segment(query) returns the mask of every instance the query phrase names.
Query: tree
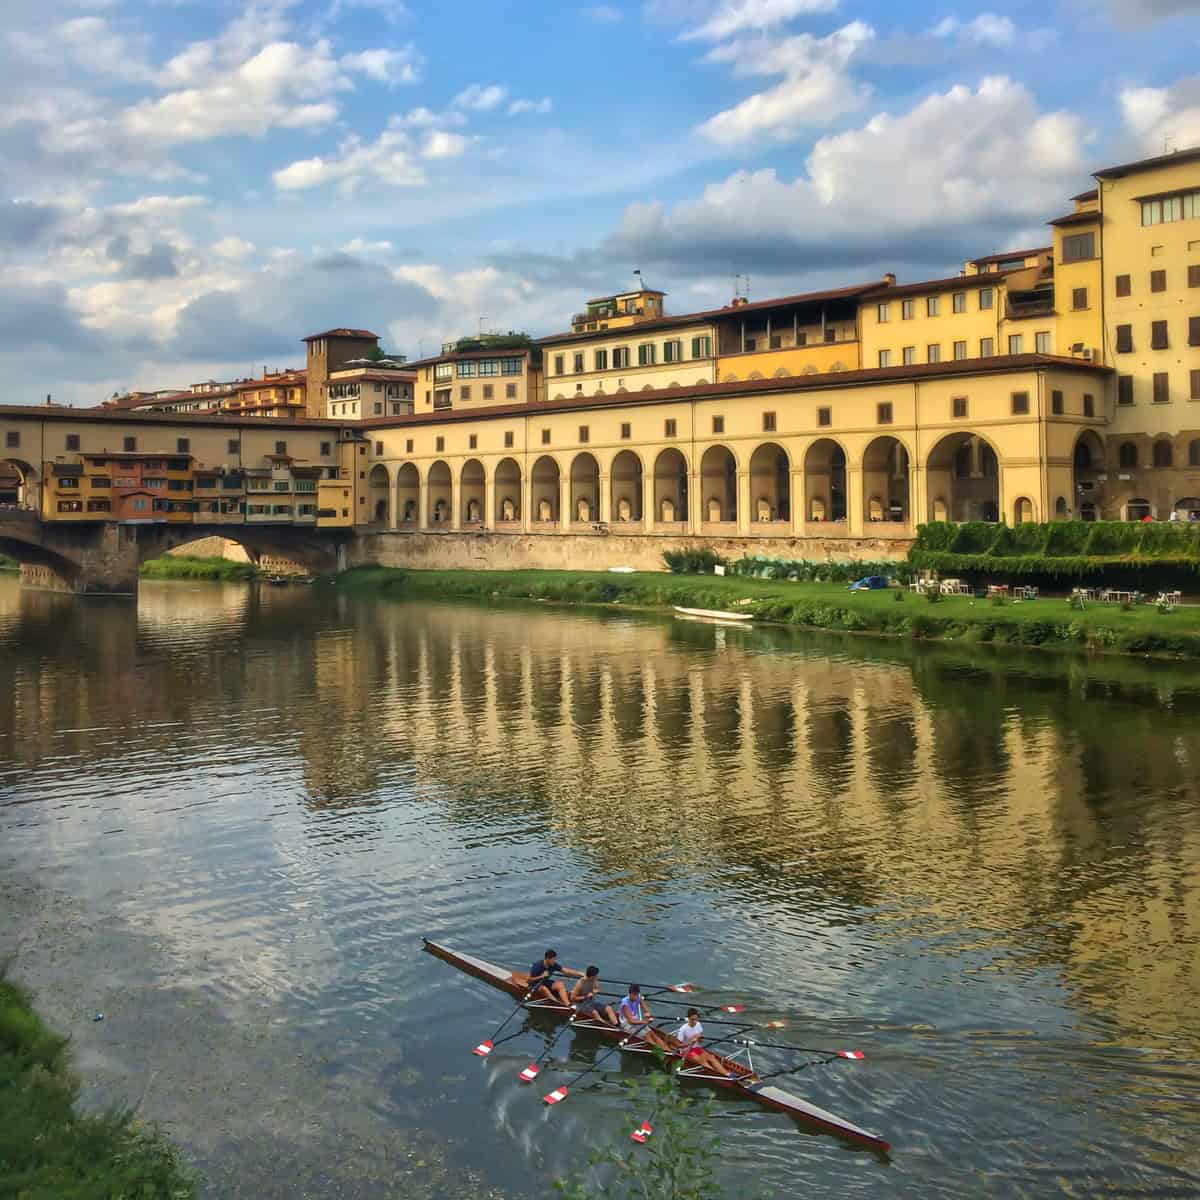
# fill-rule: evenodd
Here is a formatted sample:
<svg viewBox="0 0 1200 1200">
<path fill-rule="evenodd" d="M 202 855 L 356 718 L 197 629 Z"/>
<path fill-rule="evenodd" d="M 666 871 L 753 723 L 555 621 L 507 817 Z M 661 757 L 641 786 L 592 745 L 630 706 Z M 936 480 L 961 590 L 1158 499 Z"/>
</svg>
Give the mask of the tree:
<svg viewBox="0 0 1200 1200">
<path fill-rule="evenodd" d="M 619 1147 L 600 1148 L 591 1158 L 591 1168 L 580 1171 L 575 1177 L 554 1182 L 566 1200 L 592 1200 L 599 1194 L 607 1200 L 719 1200 L 721 1193 L 712 1173 L 721 1141 L 708 1133 L 712 1104 L 689 1097 L 674 1081 L 675 1064 L 668 1064 L 667 1073 L 656 1072 L 646 1081 L 627 1081 L 622 1084 L 629 1091 L 630 1133 L 647 1116 L 654 1131 L 642 1145 L 625 1139 Z M 603 1176 L 603 1187 L 596 1187 L 595 1175 Z"/>
</svg>

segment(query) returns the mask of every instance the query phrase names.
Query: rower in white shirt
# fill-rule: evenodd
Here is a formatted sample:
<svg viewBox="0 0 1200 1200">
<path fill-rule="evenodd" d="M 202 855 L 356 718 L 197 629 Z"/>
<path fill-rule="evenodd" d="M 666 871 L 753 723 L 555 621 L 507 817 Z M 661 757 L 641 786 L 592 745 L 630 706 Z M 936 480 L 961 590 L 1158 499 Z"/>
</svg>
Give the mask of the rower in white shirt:
<svg viewBox="0 0 1200 1200">
<path fill-rule="evenodd" d="M 679 1054 L 687 1067 L 700 1066 L 722 1076 L 728 1077 L 732 1074 L 718 1056 L 704 1049 L 701 1044 L 704 1034 L 698 1011 L 693 1008 L 688 1010 L 686 1021 L 673 1035 L 680 1044 Z"/>
</svg>

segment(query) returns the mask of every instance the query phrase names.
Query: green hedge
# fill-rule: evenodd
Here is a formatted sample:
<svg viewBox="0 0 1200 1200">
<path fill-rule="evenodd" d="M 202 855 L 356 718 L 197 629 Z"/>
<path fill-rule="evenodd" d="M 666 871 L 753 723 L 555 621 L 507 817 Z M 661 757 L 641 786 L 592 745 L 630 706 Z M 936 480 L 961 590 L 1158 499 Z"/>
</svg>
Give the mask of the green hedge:
<svg viewBox="0 0 1200 1200">
<path fill-rule="evenodd" d="M 913 577 L 912 569 L 906 561 L 774 559 L 747 555 L 728 566 L 728 573 L 740 576 L 799 582 L 850 582 L 872 575 L 880 575 L 906 583 Z"/>
</svg>

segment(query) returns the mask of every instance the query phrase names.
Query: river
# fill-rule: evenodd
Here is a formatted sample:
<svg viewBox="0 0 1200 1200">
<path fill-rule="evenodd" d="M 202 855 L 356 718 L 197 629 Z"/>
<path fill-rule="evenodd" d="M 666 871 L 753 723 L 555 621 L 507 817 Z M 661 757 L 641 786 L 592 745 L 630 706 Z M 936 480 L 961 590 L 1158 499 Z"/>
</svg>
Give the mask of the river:
<svg viewBox="0 0 1200 1200">
<path fill-rule="evenodd" d="M 419 951 L 422 934 L 520 968 L 550 944 L 573 966 L 595 959 L 614 977 L 700 983 L 705 1003 L 746 1003 L 752 1019 L 785 1019 L 797 1045 L 861 1048 L 866 1060 L 807 1068 L 783 1085 L 889 1138 L 890 1156 L 853 1149 L 753 1105 L 716 1097 L 711 1120 L 730 1194 L 914 1197 L 1200 1195 L 1200 680 L 1191 666 L 994 652 L 685 623 L 657 615 L 400 603 L 306 588 L 144 582 L 139 605 L 19 591 L 15 578 L 0 576 L 0 878 L 10 909 L 3 938 L 49 1014 L 73 1035 L 95 1098 L 139 1097 L 209 1176 L 209 1194 L 390 1196 L 399 1177 L 425 1180 L 429 1195 L 522 1194 L 632 1127 L 620 1064 L 552 1111 L 516 1075 L 551 1034 L 533 1025 L 484 1063 L 469 1052 L 512 1008 L 506 998 Z M 552 1058 L 585 1064 L 595 1045 L 583 1035 L 559 1040 Z"/>
</svg>

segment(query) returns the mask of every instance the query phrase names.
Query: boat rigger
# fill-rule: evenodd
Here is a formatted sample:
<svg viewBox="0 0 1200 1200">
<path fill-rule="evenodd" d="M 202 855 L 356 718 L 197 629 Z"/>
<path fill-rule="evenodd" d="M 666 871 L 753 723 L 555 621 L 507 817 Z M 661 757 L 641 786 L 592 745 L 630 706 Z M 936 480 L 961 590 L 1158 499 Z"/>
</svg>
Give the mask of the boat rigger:
<svg viewBox="0 0 1200 1200">
<path fill-rule="evenodd" d="M 616 1043 L 601 1059 L 618 1052 L 653 1054 L 661 1052 L 644 1037 L 598 1019 L 577 1019 L 573 1006 L 531 998 L 528 976 L 434 941 L 423 939 L 423 949 L 453 966 L 516 998 L 518 1004 L 493 1035 L 474 1048 L 474 1052 L 485 1058 L 499 1042 L 495 1037 L 521 1009 L 540 1012 L 562 1020 L 571 1028 L 588 1031 Z M 729 1072 L 726 1076 L 701 1067 L 681 1065 L 676 1073 L 678 1079 L 701 1081 L 754 1100 L 761 1104 L 791 1116 L 803 1123 L 881 1153 L 891 1148 L 885 1138 L 768 1082 L 745 1063 L 732 1056 L 715 1055 Z M 769 1047 L 828 1056 L 824 1061 L 863 1058 L 861 1052 L 849 1050 L 820 1051 L 778 1043 L 757 1042 L 737 1036 L 755 1028 L 750 1025 L 735 1025 L 736 1032 L 708 1043 L 707 1047 L 734 1042 L 749 1046 Z M 594 1069 L 590 1068 L 575 1079 L 550 1091 L 544 1099 L 549 1106 L 565 1100 L 574 1082 Z M 520 1076 L 528 1082 L 538 1075 L 538 1064 L 533 1063 Z M 716 1006 L 709 1011 L 741 1012 L 742 1005 Z M 671 1040 L 662 1028 L 658 1030 L 659 1040 Z M 677 990 L 673 985 L 665 985 L 660 991 Z M 769 1022 L 767 1027 L 778 1028 L 780 1022 Z M 659 998 L 655 1003 L 668 1004 L 672 1002 Z"/>
</svg>

